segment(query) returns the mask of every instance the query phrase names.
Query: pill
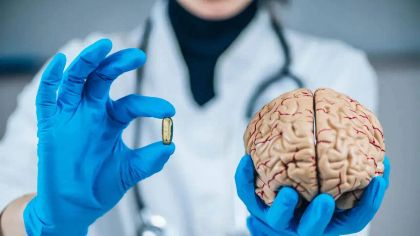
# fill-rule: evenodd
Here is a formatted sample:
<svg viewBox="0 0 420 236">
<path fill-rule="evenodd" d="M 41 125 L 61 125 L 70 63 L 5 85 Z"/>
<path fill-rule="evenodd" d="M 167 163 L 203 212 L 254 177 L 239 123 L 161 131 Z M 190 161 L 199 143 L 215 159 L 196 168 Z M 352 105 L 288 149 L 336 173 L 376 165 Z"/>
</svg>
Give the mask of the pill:
<svg viewBox="0 0 420 236">
<path fill-rule="evenodd" d="M 169 145 L 172 141 L 173 135 L 173 122 L 171 118 L 165 118 L 163 119 L 162 120 L 162 140 L 165 145 Z"/>
</svg>

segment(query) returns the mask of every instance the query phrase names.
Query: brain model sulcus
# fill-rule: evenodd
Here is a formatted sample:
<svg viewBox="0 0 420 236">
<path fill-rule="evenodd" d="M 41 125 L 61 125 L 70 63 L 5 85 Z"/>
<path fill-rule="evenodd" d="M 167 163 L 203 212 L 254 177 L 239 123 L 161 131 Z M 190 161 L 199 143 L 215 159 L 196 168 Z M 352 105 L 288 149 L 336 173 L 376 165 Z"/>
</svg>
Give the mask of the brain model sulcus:
<svg viewBox="0 0 420 236">
<path fill-rule="evenodd" d="M 309 89 L 299 89 L 281 95 L 263 107 L 253 118 L 248 125 L 244 135 L 244 141 L 247 153 L 251 155 L 256 171 L 256 193 L 267 205 L 271 205 L 279 189 L 283 186 L 290 186 L 295 188 L 305 200 L 310 201 L 319 193 L 327 193 L 333 196 L 336 201 L 336 206 L 341 209 L 348 209 L 352 207 L 362 194 L 364 189 L 374 177 L 383 174 L 384 167 L 383 162 L 385 149 L 382 127 L 374 114 L 355 100 L 345 95 L 330 89 L 317 89 L 314 94 Z"/>
</svg>

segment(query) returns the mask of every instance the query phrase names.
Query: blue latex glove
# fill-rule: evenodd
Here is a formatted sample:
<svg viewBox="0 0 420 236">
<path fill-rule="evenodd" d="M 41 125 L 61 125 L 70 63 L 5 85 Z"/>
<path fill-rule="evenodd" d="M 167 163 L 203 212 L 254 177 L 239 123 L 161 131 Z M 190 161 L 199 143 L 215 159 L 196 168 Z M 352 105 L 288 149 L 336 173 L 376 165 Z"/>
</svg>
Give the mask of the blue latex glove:
<svg viewBox="0 0 420 236">
<path fill-rule="evenodd" d="M 248 228 L 253 236 L 292 235 L 309 235 L 313 236 L 322 235 L 337 235 L 353 233 L 361 231 L 373 218 L 380 206 L 388 185 L 390 169 L 389 161 L 385 157 L 385 172 L 383 177 L 375 177 L 366 189 L 360 201 L 351 209 L 345 211 L 341 211 L 335 208 L 335 201 L 329 194 L 321 194 L 314 198 L 303 212 L 296 210 L 299 199 L 298 193 L 293 189 L 289 187 L 284 187 L 280 189 L 271 207 L 266 206 L 255 193 L 254 182 L 254 167 L 251 156 L 247 155 L 243 157 L 238 166 L 235 177 L 237 192 L 240 198 L 244 203 L 251 214 L 247 221 Z"/>
<path fill-rule="evenodd" d="M 82 51 L 64 73 L 65 60 L 64 54 L 56 54 L 45 70 L 41 79 L 36 100 L 38 127 L 38 178 L 37 195 L 26 207 L 24 213 L 25 227 L 28 235 L 86 235 L 89 225 L 113 207 L 123 196 L 126 191 L 139 181 L 161 170 L 169 157 L 174 151 L 174 145 L 165 145 L 160 141 L 145 147 L 133 150 L 128 148 L 122 140 L 122 132 L 132 120 L 138 117 L 152 117 L 159 118 L 170 117 L 175 114 L 175 109 L 170 103 L 162 99 L 135 95 L 130 95 L 113 102 L 109 97 L 111 82 L 123 73 L 138 68 L 145 63 L 145 54 L 137 49 L 126 49 L 106 57 L 112 46 L 112 42 L 103 38 Z"/>
</svg>

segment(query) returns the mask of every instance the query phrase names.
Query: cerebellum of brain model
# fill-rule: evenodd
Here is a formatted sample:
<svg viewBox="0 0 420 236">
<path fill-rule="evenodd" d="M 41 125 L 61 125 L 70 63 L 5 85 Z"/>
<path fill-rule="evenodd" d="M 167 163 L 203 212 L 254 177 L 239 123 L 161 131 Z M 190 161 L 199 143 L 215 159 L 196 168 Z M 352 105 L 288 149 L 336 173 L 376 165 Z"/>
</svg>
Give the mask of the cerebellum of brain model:
<svg viewBox="0 0 420 236">
<path fill-rule="evenodd" d="M 281 95 L 263 107 L 253 118 L 248 125 L 244 135 L 244 140 L 246 152 L 251 155 L 256 171 L 256 193 L 267 205 L 271 205 L 279 189 L 283 186 L 290 186 L 295 188 L 305 200 L 310 201 L 319 193 L 327 193 L 333 196 L 336 201 L 336 206 L 341 209 L 351 209 L 362 194 L 364 189 L 375 176 L 382 175 L 384 170 L 383 162 L 385 149 L 382 128 L 375 115 L 354 99 L 330 89 L 317 89 L 314 94 L 309 89 L 299 89 Z"/>
</svg>

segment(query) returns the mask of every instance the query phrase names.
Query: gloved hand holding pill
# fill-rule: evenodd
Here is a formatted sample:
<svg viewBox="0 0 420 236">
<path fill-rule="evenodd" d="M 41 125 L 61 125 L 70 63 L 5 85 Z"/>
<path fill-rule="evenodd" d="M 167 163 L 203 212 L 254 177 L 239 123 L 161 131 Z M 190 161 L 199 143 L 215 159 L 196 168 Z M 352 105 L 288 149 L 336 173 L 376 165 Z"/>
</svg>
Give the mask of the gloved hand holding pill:
<svg viewBox="0 0 420 236">
<path fill-rule="evenodd" d="M 100 40 L 83 50 L 80 54 L 63 73 L 66 58 L 62 53 L 55 56 L 44 71 L 40 84 L 36 101 L 38 125 L 38 185 L 37 194 L 26 207 L 24 213 L 25 227 L 28 235 L 85 235 L 90 224 L 117 204 L 127 190 L 141 180 L 148 177 L 161 170 L 175 148 L 173 143 L 164 144 L 160 141 L 139 149 L 132 150 L 125 145 L 121 136 L 123 131 L 132 120 L 138 117 L 151 117 L 163 119 L 175 115 L 175 109 L 170 103 L 160 98 L 146 97 L 132 94 L 115 101 L 109 99 L 109 92 L 112 81 L 120 75 L 143 65 L 146 58 L 144 53 L 137 49 L 125 49 L 108 56 L 112 46 L 110 40 Z"/>
</svg>

